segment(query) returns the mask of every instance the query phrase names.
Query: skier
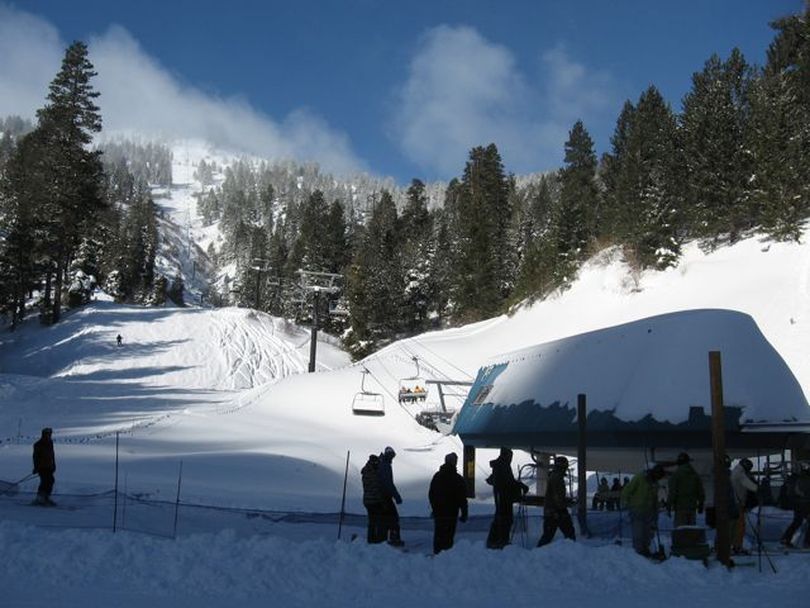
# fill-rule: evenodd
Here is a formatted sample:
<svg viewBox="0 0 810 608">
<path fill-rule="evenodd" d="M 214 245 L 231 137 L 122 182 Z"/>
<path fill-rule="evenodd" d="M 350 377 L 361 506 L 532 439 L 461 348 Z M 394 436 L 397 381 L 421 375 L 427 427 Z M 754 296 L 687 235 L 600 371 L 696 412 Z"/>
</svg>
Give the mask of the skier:
<svg viewBox="0 0 810 608">
<path fill-rule="evenodd" d="M 116 338 L 117 346 L 122 346 L 122 341 L 123 339 L 121 335 L 119 333 Z"/>
<path fill-rule="evenodd" d="M 35 504 L 52 506 L 56 504 L 50 498 L 55 481 L 54 474 L 56 469 L 53 443 L 51 438 L 52 434 L 52 430 L 50 427 L 42 428 L 41 437 L 33 446 L 33 473 L 40 477 L 40 481 Z"/>
<path fill-rule="evenodd" d="M 568 508 L 566 496 L 565 477 L 568 467 L 568 459 L 560 455 L 555 460 L 554 465 L 548 479 L 544 503 L 543 533 L 536 546 L 541 547 L 551 542 L 558 528 L 563 532 L 566 539 L 576 540 L 575 531 Z"/>
<path fill-rule="evenodd" d="M 385 540 L 385 530 L 383 526 L 383 512 L 384 508 L 382 488 L 379 477 L 379 467 L 380 459 L 376 454 L 372 454 L 361 470 L 361 476 L 363 488 L 363 504 L 367 511 L 368 518 L 367 531 L 367 540 L 368 544 L 379 543 Z"/>
<path fill-rule="evenodd" d="M 430 485 L 428 498 L 431 506 L 434 523 L 433 554 L 437 554 L 443 550 L 452 548 L 456 529 L 457 521 L 466 522 L 468 517 L 468 503 L 466 493 L 466 484 L 463 477 L 457 472 L 458 456 L 454 453 L 450 453 L 445 456 L 444 463 L 433 477 Z"/>
<path fill-rule="evenodd" d="M 810 548 L 810 463 L 801 462 L 799 474 L 792 481 L 793 486 L 788 493 L 792 495 L 793 520 L 782 536 L 781 543 L 788 548 L 793 548 L 792 538 L 795 533 L 801 526 L 804 521 L 807 520 L 807 529 L 804 536 L 803 543 L 803 547 L 806 549 Z"/>
<path fill-rule="evenodd" d="M 657 523 L 658 506 L 657 491 L 658 481 L 664 477 L 664 469 L 660 464 L 657 464 L 645 471 L 635 475 L 622 491 L 621 499 L 623 507 L 629 510 L 632 529 L 632 537 L 634 550 L 639 554 L 646 557 L 653 557 L 650 551 L 650 544 L 654 527 Z"/>
<path fill-rule="evenodd" d="M 678 466 L 669 481 L 667 511 L 670 517 L 674 509 L 674 527 L 692 525 L 696 523 L 696 511 L 701 514 L 704 508 L 705 492 L 701 479 L 691 464 L 691 458 L 685 451 L 677 456 L 676 462 Z"/>
<path fill-rule="evenodd" d="M 492 473 L 486 480 L 492 486 L 495 503 L 495 516 L 490 528 L 487 540 L 487 548 L 500 549 L 509 544 L 513 518 L 513 503 L 519 500 L 528 490 L 528 486 L 515 479 L 511 467 L 513 452 L 509 449 L 502 446 L 499 456 L 490 462 Z"/>
<path fill-rule="evenodd" d="M 732 553 L 737 554 L 743 554 L 748 553 L 743 546 L 746 522 L 746 509 L 748 492 L 758 492 L 758 486 L 755 481 L 751 478 L 750 474 L 753 468 L 753 462 L 747 458 L 743 458 L 733 469 L 731 473 L 730 478 L 734 498 L 737 504 L 739 514 L 736 525 L 732 530 Z"/>
<path fill-rule="evenodd" d="M 394 546 L 403 546 L 405 542 L 401 541 L 400 532 L 399 517 L 396 505 L 402 503 L 402 499 L 393 481 L 392 462 L 396 454 L 392 447 L 387 446 L 379 458 L 379 476 L 383 497 L 383 516 L 384 540 L 387 536 L 388 543 Z"/>
</svg>

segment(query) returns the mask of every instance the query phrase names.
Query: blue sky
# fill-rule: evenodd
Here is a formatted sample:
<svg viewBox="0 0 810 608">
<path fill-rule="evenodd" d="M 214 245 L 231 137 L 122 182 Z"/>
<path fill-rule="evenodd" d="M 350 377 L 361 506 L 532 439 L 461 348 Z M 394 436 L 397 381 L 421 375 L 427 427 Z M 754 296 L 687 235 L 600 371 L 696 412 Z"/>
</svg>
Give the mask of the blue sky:
<svg viewBox="0 0 810 608">
<path fill-rule="evenodd" d="M 325 0 L 213 2 L 209 0 L 116 2 L 98 0 L 42 0 L 9 4 L 0 0 L 0 56 L 11 60 L 0 62 L 0 114 L 34 115 L 57 68 L 65 45 L 76 38 L 89 41 L 106 128 L 207 138 L 223 146 L 272 157 L 289 156 L 317 161 L 334 172 L 367 171 L 405 183 L 413 177 L 444 180 L 461 173 L 470 146 L 496 142 L 509 171 L 524 173 L 559 167 L 568 131 L 575 120 L 582 119 L 601 153 L 606 151 L 621 105 L 654 83 L 677 110 L 695 72 L 714 51 L 724 57 L 737 45 L 752 63 L 762 64 L 773 33 L 767 23 L 780 15 L 801 11 L 803 0 L 648 0 L 422 1 Z"/>
</svg>

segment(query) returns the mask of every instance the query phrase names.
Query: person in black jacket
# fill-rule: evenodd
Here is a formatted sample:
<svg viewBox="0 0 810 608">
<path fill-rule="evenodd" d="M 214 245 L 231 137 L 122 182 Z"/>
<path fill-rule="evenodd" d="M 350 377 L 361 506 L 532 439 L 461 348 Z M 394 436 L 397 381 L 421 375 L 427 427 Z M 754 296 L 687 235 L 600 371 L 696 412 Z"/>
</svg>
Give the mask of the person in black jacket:
<svg viewBox="0 0 810 608">
<path fill-rule="evenodd" d="M 559 528 L 567 539 L 576 540 L 575 531 L 568 508 L 565 484 L 565 477 L 568 467 L 568 462 L 565 457 L 559 456 L 555 460 L 552 470 L 549 476 L 544 502 L 544 510 L 543 533 L 538 542 L 537 547 L 550 543 Z"/>
<path fill-rule="evenodd" d="M 388 445 L 379 458 L 379 476 L 383 497 L 383 525 L 385 529 L 384 538 L 387 536 L 388 543 L 394 546 L 400 546 L 405 545 L 400 536 L 400 528 L 398 511 L 396 505 L 402 503 L 402 499 L 393 481 L 392 462 L 396 454 L 393 448 Z"/>
<path fill-rule="evenodd" d="M 367 533 L 367 540 L 368 544 L 384 542 L 386 533 L 383 523 L 384 499 L 379 476 L 379 457 L 373 453 L 361 470 L 361 476 L 363 488 L 363 504 L 367 511 L 368 518 Z"/>
<path fill-rule="evenodd" d="M 50 496 L 52 492 L 55 481 L 54 474 L 56 469 L 53 443 L 51 438 L 52 434 L 52 429 L 47 427 L 42 429 L 41 438 L 33 445 L 33 473 L 38 474 L 40 478 L 40 482 L 35 503 L 45 505 L 55 505 Z"/>
<path fill-rule="evenodd" d="M 456 529 L 457 521 L 466 522 L 468 515 L 468 505 L 466 493 L 466 484 L 463 478 L 457 471 L 458 456 L 454 453 L 450 453 L 445 456 L 445 462 L 433 477 L 429 489 L 429 496 L 434 524 L 433 552 L 437 555 L 440 551 L 452 548 Z"/>
<path fill-rule="evenodd" d="M 509 544 L 514 515 L 513 514 L 513 504 L 521 498 L 528 490 L 528 486 L 516 479 L 511 469 L 512 451 L 502 446 L 499 457 L 489 462 L 493 473 L 485 480 L 492 486 L 495 503 L 495 514 L 486 543 L 488 548 L 500 549 Z"/>
</svg>

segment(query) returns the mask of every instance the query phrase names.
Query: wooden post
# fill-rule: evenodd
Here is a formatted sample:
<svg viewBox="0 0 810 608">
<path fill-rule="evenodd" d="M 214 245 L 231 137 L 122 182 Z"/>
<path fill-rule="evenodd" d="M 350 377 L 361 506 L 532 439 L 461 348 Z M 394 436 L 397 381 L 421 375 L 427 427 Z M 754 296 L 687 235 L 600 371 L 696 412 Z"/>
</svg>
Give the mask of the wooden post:
<svg viewBox="0 0 810 608">
<path fill-rule="evenodd" d="M 587 415 L 586 400 L 586 394 L 579 394 L 577 406 L 578 430 L 578 449 L 577 462 L 578 484 L 577 499 L 578 497 L 578 507 L 577 512 L 581 535 L 587 538 L 590 534 L 587 523 L 587 485 L 586 476 L 587 472 L 586 449 L 586 419 Z"/>
<path fill-rule="evenodd" d="M 728 468 L 725 462 L 725 430 L 721 364 L 721 353 L 717 351 L 709 351 L 709 362 L 712 411 L 712 437 L 714 468 L 714 501 L 716 520 L 716 527 L 715 548 L 718 561 L 726 565 L 730 565 L 730 527 L 728 513 L 729 486 L 730 482 Z"/>
<path fill-rule="evenodd" d="M 475 498 L 475 447 L 464 445 L 463 448 L 463 476 L 466 483 L 467 497 L 471 498 Z"/>
</svg>

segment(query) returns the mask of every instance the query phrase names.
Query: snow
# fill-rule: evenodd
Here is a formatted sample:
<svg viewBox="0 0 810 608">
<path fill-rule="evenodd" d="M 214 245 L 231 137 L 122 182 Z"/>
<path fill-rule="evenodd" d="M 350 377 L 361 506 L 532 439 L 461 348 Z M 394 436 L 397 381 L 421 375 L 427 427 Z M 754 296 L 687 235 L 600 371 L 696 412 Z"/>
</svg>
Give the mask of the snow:
<svg viewBox="0 0 810 608">
<path fill-rule="evenodd" d="M 676 424 L 689 419 L 690 407 L 699 407 L 710 413 L 708 352 L 720 351 L 722 358 L 724 404 L 743 408 L 741 422 L 810 421 L 810 408 L 796 379 L 779 355 L 763 336 L 750 316 L 735 311 L 703 309 L 665 314 L 542 344 L 491 358 L 487 365 L 507 365 L 488 385 L 488 392 L 482 402 L 506 407 L 532 401 L 543 407 L 556 403 L 573 405 L 579 392 L 587 395 L 589 410 L 609 411 L 622 420 L 637 421 L 650 414 L 656 420 Z"/>
<path fill-rule="evenodd" d="M 690 244 L 677 268 L 634 276 L 613 250 L 588 263 L 568 291 L 507 316 L 397 342 L 357 364 L 326 338 L 318 343 L 318 372 L 307 375 L 308 332 L 266 315 L 242 309 L 144 308 L 115 304 L 104 298 L 69 313 L 54 327 L 41 327 L 33 318 L 15 332 L 0 335 L 0 479 L 16 481 L 30 472 L 31 446 L 43 426 L 53 426 L 58 466 L 54 510 L 28 506 L 37 482 L 25 481 L 16 495 L 0 497 L 0 595 L 4 606 L 309 606 L 528 606 L 547 601 L 565 605 L 670 605 L 800 606 L 807 601 L 807 555 L 776 555 L 777 574 L 748 567 L 731 572 L 678 558 L 655 566 L 632 553 L 625 521 L 622 546 L 615 546 L 616 519 L 594 515 L 594 530 L 602 517 L 602 534 L 577 544 L 559 540 L 540 550 L 530 549 L 540 533 L 537 512 L 532 512 L 525 541 L 498 552 L 483 548 L 492 507 L 485 450 L 478 453 L 478 495 L 451 551 L 431 557 L 427 485 L 448 451 L 462 451 L 458 438 L 434 433 L 414 423 L 420 404 L 398 405 L 399 380 L 414 375 L 414 355 L 425 377 L 470 381 L 483 362 L 502 353 L 667 312 L 700 308 L 725 308 L 749 314 L 792 371 L 806 395 L 810 381 L 810 244 L 764 244 L 754 237 L 708 254 Z M 388 445 L 395 446 L 394 477 L 403 496 L 403 533 L 411 552 L 365 544 L 359 471 L 368 455 Z M 193 206 L 193 164 L 210 151 L 175 153 L 175 182 L 170 198 L 159 199 L 176 236 L 198 242 L 216 237 L 201 226 Z M 350 403 L 360 388 L 363 367 L 369 370 L 366 387 L 384 398 L 385 417 L 353 417 Z M 347 451 L 350 455 L 346 503 L 348 515 L 340 540 L 336 540 Z M 185 274 L 198 250 L 175 240 L 176 259 Z M 770 512 L 766 538 L 772 542 L 787 523 L 787 513 Z M 116 437 L 119 441 L 117 533 L 112 532 L 116 475 Z M 464 393 L 450 399 L 452 408 L 462 405 Z M 438 406 L 434 390 L 424 407 Z M 192 294 L 203 288 L 185 278 Z M 178 490 L 177 535 L 173 528 Z"/>
</svg>

